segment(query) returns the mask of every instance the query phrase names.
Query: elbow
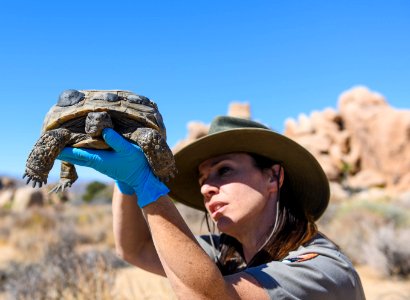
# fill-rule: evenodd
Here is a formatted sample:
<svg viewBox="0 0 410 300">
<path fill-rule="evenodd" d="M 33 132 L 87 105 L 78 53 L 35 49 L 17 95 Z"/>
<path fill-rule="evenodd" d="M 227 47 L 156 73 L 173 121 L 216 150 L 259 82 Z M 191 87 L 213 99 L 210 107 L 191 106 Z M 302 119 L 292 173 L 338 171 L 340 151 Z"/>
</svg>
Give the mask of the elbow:
<svg viewBox="0 0 410 300">
<path fill-rule="evenodd" d="M 115 251 L 117 256 L 128 263 L 138 267 L 140 265 L 139 260 L 140 262 L 138 255 L 129 251 L 128 251 L 121 247 L 116 247 Z"/>
<path fill-rule="evenodd" d="M 117 256 L 121 259 L 126 261 L 126 256 L 127 256 L 125 251 L 122 248 L 116 247 L 115 252 Z"/>
</svg>

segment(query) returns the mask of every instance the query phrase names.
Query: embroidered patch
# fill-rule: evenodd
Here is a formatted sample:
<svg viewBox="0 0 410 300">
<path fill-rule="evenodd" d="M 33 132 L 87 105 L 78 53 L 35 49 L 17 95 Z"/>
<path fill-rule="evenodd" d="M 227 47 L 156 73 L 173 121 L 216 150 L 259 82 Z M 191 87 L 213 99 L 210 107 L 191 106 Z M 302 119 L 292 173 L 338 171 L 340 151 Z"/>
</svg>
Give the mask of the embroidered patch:
<svg viewBox="0 0 410 300">
<path fill-rule="evenodd" d="M 291 258 L 287 258 L 283 260 L 283 262 L 288 263 L 301 262 L 309 260 L 314 258 L 318 256 L 318 254 L 316 253 L 305 253 L 307 254 L 300 255 L 296 257 Z"/>
</svg>

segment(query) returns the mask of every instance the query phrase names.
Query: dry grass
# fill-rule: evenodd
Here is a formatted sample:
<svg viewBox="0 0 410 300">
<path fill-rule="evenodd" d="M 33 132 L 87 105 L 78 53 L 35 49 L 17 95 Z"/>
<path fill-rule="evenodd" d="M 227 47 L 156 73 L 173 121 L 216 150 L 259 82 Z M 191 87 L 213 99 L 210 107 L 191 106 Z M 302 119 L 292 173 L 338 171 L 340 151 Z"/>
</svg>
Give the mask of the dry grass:
<svg viewBox="0 0 410 300">
<path fill-rule="evenodd" d="M 39 207 L 19 213 L 8 211 L 1 211 L 0 226 L 0 252 L 5 255 L 0 256 L 0 299 L 24 300 L 29 299 L 99 299 L 103 300 L 160 299 L 173 299 L 172 291 L 166 279 L 151 275 L 130 266 L 118 258 L 114 253 L 111 209 L 110 205 L 86 205 L 74 206 L 67 204 L 63 206 L 45 207 Z M 137 270 L 144 275 L 134 278 L 128 278 L 130 270 Z"/>
<path fill-rule="evenodd" d="M 94 251 L 80 255 L 76 253 L 66 244 L 62 243 L 57 245 L 52 245 L 47 253 L 39 262 L 26 265 L 22 265 L 16 264 L 11 266 L 8 281 L 5 285 L 5 291 L 11 299 L 112 299 L 116 299 L 112 293 L 115 281 L 115 270 L 109 260 L 109 255 L 100 252 Z"/>
<path fill-rule="evenodd" d="M 13 248 L 15 252 L 12 261 L 4 262 L 3 281 L 1 288 L 9 299 L 115 299 L 111 294 L 114 285 L 116 272 L 115 268 L 119 263 L 115 263 L 116 257 L 108 251 L 93 250 L 86 252 L 77 251 L 82 245 L 89 243 L 104 243 L 108 235 L 102 233 L 110 231 L 109 211 L 103 207 L 86 208 L 90 216 L 84 219 L 82 207 L 67 207 L 48 207 L 32 209 L 21 213 L 14 213 L 4 214 L 0 226 L 0 230 L 3 234 L 3 238 L 8 235 L 7 246 Z M 92 227 L 92 230 L 84 230 Z"/>
<path fill-rule="evenodd" d="M 112 218 L 110 205 L 82 205 L 74 206 L 66 203 L 65 205 L 32 209 L 19 213 L 0 211 L 0 286 L 0 298 L 11 299 L 93 299 L 111 300 L 118 299 L 176 299 L 166 279 L 129 266 L 117 258 L 113 252 Z M 375 295 L 384 295 L 382 291 L 376 293 L 377 287 L 394 291 L 395 286 L 400 287 L 402 294 L 410 290 L 409 281 L 405 279 L 410 273 L 410 215 L 408 207 L 385 199 L 378 201 L 355 201 L 349 200 L 331 205 L 319 224 L 320 229 L 341 246 L 342 250 L 358 265 L 361 276 L 368 276 L 367 267 L 375 270 L 377 275 L 363 280 L 366 294 Z M 196 233 L 207 231 L 202 214 L 179 207 L 184 217 Z"/>
</svg>

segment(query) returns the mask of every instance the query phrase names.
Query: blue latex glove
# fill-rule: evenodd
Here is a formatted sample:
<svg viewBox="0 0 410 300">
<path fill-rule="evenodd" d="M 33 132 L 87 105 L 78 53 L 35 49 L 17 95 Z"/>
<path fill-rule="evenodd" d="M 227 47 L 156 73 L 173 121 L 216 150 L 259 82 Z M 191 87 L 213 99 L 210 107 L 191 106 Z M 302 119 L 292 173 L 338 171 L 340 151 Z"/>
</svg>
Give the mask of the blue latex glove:
<svg viewBox="0 0 410 300">
<path fill-rule="evenodd" d="M 114 179 L 121 192 L 129 195 L 135 192 L 138 198 L 138 206 L 143 207 L 155 201 L 161 196 L 167 194 L 169 190 L 166 185 L 159 180 L 153 173 L 143 152 L 139 146 L 129 142 L 111 128 L 105 128 L 102 135 L 106 142 L 114 151 L 101 150 L 65 147 L 57 158 L 73 164 L 90 167 Z"/>
</svg>

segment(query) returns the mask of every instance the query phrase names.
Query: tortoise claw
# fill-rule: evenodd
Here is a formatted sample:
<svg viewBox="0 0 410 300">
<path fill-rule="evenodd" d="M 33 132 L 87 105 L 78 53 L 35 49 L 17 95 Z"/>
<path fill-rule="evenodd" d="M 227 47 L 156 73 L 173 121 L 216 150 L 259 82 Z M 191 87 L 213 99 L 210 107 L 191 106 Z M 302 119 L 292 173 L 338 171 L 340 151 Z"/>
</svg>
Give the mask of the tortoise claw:
<svg viewBox="0 0 410 300">
<path fill-rule="evenodd" d="M 61 180 L 60 178 L 60 182 L 49 191 L 49 193 L 53 193 L 63 192 L 70 187 L 71 187 L 72 184 L 70 180 L 64 179 L 66 180 Z"/>
<path fill-rule="evenodd" d="M 49 194 L 53 193 L 57 193 L 59 188 L 59 185 L 57 185 L 53 187 L 48 193 Z"/>
<path fill-rule="evenodd" d="M 29 184 L 31 182 L 32 187 L 35 188 L 37 185 L 40 189 L 43 185 L 44 184 L 48 183 L 47 182 L 46 180 L 43 180 L 39 177 L 31 174 L 27 172 L 25 172 L 23 176 L 23 178 L 26 178 L 27 176 L 26 184 Z"/>
</svg>

